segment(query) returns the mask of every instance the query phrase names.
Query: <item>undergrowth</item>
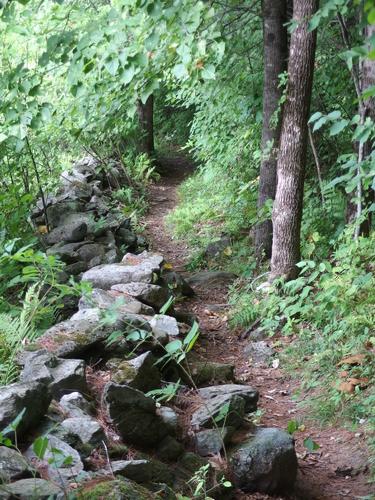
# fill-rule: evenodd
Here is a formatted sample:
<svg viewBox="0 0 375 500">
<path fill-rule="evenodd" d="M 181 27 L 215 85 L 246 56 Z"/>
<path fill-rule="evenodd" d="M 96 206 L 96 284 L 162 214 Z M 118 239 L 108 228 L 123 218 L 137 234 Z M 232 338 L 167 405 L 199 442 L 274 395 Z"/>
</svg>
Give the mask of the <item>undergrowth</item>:
<svg viewBox="0 0 375 500">
<path fill-rule="evenodd" d="M 375 440 L 371 432 L 375 424 L 375 392 L 374 388 L 375 366 L 374 360 L 375 342 L 373 327 L 375 320 L 375 284 L 374 273 L 375 251 L 375 236 L 359 239 L 356 243 L 352 238 L 352 228 L 348 228 L 339 238 L 330 259 L 321 261 L 305 260 L 300 263 L 301 273 L 296 280 L 285 283 L 275 283 L 267 292 L 256 289 L 261 282 L 254 281 L 232 291 L 231 300 L 234 307 L 232 321 L 234 325 L 246 327 L 257 319 L 261 318 L 261 326 L 270 336 L 277 332 L 292 337 L 292 341 L 282 354 L 283 365 L 290 373 L 301 380 L 300 390 L 309 396 L 303 400 L 313 416 L 323 423 L 338 421 L 347 422 L 354 428 L 364 429 L 368 434 L 374 457 L 375 453 Z"/>
</svg>

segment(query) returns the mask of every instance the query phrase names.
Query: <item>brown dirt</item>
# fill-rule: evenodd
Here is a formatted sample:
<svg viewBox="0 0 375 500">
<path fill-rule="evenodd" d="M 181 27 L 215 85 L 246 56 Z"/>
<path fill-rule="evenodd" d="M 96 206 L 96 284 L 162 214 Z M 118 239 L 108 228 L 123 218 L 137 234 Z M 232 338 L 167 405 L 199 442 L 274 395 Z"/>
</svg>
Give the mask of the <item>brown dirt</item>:
<svg viewBox="0 0 375 500">
<path fill-rule="evenodd" d="M 367 464 L 367 452 L 363 433 L 354 433 L 342 428 L 328 427 L 320 428 L 317 423 L 309 422 L 306 414 L 297 405 L 292 396 L 297 387 L 297 382 L 280 368 L 261 368 L 252 366 L 251 361 L 244 355 L 243 348 L 250 340 L 241 340 L 241 331 L 230 329 L 227 318 L 227 287 L 215 284 L 214 289 L 198 289 L 195 297 L 185 302 L 184 307 L 199 317 L 201 332 L 201 340 L 197 350 L 204 358 L 235 364 L 237 381 L 248 384 L 258 389 L 260 393 L 259 407 L 262 411 L 261 425 L 278 427 L 284 430 L 291 419 L 305 422 L 306 428 L 304 432 L 299 431 L 295 434 L 297 451 L 299 459 L 299 470 L 295 493 L 290 498 L 305 500 L 325 500 L 370 498 L 375 491 L 369 480 Z M 152 249 L 164 255 L 167 262 L 173 264 L 174 270 L 187 274 L 185 268 L 189 252 L 187 244 L 173 238 L 171 230 L 166 223 L 165 218 L 178 202 L 177 186 L 192 172 L 192 167 L 187 160 L 177 157 L 162 161 L 163 173 L 161 180 L 150 187 L 150 210 L 144 221 L 146 227 L 145 231 Z M 303 445 L 303 439 L 310 437 L 319 444 L 320 448 L 316 452 L 308 453 Z M 245 494 L 238 491 L 235 498 L 264 500 L 271 497 L 260 494 Z"/>
</svg>

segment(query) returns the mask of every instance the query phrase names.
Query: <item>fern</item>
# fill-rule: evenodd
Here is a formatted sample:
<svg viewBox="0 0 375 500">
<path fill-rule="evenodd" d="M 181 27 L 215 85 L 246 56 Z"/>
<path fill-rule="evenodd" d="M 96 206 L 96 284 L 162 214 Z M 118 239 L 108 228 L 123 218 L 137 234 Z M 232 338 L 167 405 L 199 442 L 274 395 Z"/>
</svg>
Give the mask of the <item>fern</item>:
<svg viewBox="0 0 375 500">
<path fill-rule="evenodd" d="M 40 296 L 41 284 L 35 284 L 30 287 L 26 293 L 22 309 L 18 317 L 14 317 L 10 314 L 4 313 L 0 314 L 0 385 L 8 384 L 17 379 L 18 369 L 15 359 L 17 353 L 23 345 L 34 341 L 38 334 L 35 324 L 38 310 L 43 300 Z"/>
</svg>

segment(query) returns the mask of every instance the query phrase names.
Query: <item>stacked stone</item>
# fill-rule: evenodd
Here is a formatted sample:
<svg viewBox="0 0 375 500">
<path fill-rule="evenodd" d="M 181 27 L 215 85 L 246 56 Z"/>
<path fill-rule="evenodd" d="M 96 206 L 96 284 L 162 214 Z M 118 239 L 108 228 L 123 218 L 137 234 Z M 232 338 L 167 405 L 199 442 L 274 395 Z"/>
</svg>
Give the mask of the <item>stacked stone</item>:
<svg viewBox="0 0 375 500">
<path fill-rule="evenodd" d="M 57 194 L 53 196 L 47 194 L 44 199 L 39 199 L 31 215 L 31 219 L 41 234 L 42 243 L 47 250 L 47 254 L 57 256 L 66 263 L 65 272 L 66 276 L 73 275 L 78 276 L 89 269 L 100 264 L 108 264 L 119 262 L 126 251 L 134 251 L 143 244 L 142 238 L 137 238 L 131 227 L 131 219 L 113 206 L 112 191 L 127 186 L 127 179 L 120 165 L 115 163 L 103 165 L 100 161 L 92 157 L 86 157 L 75 163 L 71 172 L 64 171 L 61 175 Z"/>
</svg>

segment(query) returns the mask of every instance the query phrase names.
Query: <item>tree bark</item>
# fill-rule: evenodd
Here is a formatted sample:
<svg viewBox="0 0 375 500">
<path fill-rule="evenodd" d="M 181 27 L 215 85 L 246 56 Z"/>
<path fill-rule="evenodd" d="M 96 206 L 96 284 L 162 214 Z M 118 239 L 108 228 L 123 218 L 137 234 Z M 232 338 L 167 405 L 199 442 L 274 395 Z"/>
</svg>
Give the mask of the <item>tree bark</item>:
<svg viewBox="0 0 375 500">
<path fill-rule="evenodd" d="M 262 147 L 263 157 L 260 169 L 258 201 L 258 212 L 260 212 L 265 203 L 269 200 L 274 200 L 276 189 L 276 175 L 277 155 L 281 126 L 281 112 L 276 116 L 283 90 L 279 86 L 279 75 L 286 70 L 287 52 L 287 30 L 284 24 L 287 19 L 287 0 L 263 0 L 263 28 L 264 52 L 263 112 Z M 255 238 L 255 251 L 258 260 L 271 257 L 272 241 L 272 221 L 269 219 L 257 224 Z"/>
<path fill-rule="evenodd" d="M 315 56 L 316 38 L 316 30 L 308 33 L 308 21 L 316 11 L 318 7 L 318 0 L 295 0 L 293 18 L 299 24 L 291 36 L 288 70 L 289 75 L 284 109 L 277 168 L 277 187 L 273 213 L 273 237 L 271 271 L 271 279 L 282 277 L 287 280 L 294 279 L 298 274 L 298 269 L 296 265 L 300 259 L 300 237 L 307 142 L 307 124 L 310 108 Z"/>
<path fill-rule="evenodd" d="M 137 103 L 137 108 L 142 137 L 141 138 L 139 146 L 140 152 L 146 154 L 151 157 L 153 157 L 155 152 L 154 141 L 154 127 L 153 118 L 154 98 L 151 94 L 144 105 L 139 99 Z"/>
<path fill-rule="evenodd" d="M 364 92 L 375 85 L 375 61 L 367 57 L 362 61 L 361 91 Z M 363 100 L 364 113 L 365 117 L 370 117 L 374 123 L 375 121 L 375 97 L 371 97 Z M 372 212 L 369 212 L 366 218 L 360 226 L 360 234 L 364 236 L 368 237 L 370 233 L 372 224 Z M 370 187 L 364 194 L 363 202 L 364 208 L 369 208 L 375 199 L 375 195 L 374 190 Z M 367 42 L 369 52 L 371 49 L 371 45 L 370 41 L 373 36 L 375 36 L 375 25 L 367 25 L 364 29 L 364 35 Z M 373 140 L 368 140 L 363 146 L 363 155 L 364 159 L 369 157 L 373 149 L 374 144 Z"/>
</svg>

